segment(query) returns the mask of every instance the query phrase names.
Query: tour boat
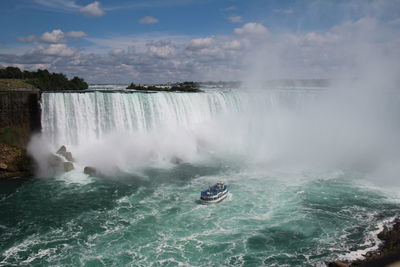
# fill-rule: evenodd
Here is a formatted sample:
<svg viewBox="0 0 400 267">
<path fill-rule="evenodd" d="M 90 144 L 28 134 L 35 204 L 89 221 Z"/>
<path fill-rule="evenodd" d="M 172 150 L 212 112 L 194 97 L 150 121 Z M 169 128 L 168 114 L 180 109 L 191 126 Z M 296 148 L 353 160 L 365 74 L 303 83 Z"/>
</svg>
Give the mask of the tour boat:
<svg viewBox="0 0 400 267">
<path fill-rule="evenodd" d="M 208 204 L 217 203 L 221 201 L 226 198 L 228 194 L 228 190 L 226 184 L 225 186 L 223 182 L 217 182 L 215 185 L 211 186 L 206 190 L 202 191 L 200 199 L 203 204 Z"/>
</svg>

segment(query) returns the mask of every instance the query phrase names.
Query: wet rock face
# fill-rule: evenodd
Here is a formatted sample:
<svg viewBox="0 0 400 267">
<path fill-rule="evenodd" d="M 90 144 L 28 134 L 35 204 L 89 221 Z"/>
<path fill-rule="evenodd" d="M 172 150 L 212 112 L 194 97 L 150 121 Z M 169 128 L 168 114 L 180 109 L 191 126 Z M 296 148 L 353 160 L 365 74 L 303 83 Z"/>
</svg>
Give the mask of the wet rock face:
<svg viewBox="0 0 400 267">
<path fill-rule="evenodd" d="M 65 162 L 64 161 L 63 166 L 65 172 L 68 172 L 74 169 L 74 167 L 73 163 L 69 162 Z"/>
<path fill-rule="evenodd" d="M 64 155 L 67 151 L 66 147 L 63 145 L 58 149 L 59 150 L 55 153 L 59 155 Z"/>
<path fill-rule="evenodd" d="M 337 261 L 329 263 L 328 266 L 334 267 L 355 266 L 400 266 L 400 217 L 394 222 L 393 226 L 382 231 L 378 234 L 378 238 L 383 241 L 382 245 L 375 251 L 369 252 L 366 254 L 364 259 L 358 259 L 350 263 L 350 265 Z"/>
<path fill-rule="evenodd" d="M 171 163 L 176 164 L 182 164 L 183 162 L 184 161 L 180 158 L 176 156 L 173 156 L 170 161 Z"/>
<path fill-rule="evenodd" d="M 25 149 L 33 133 L 40 132 L 41 128 L 41 118 L 40 102 L 41 92 L 37 89 L 25 89 L 5 90 L 0 87 L 0 164 L 0 179 L 5 178 L 25 178 L 33 176 L 34 166 L 33 160 L 28 156 Z"/>
<path fill-rule="evenodd" d="M 5 144 L 0 143 L 0 179 L 4 178 L 6 179 L 10 178 L 25 177 L 29 177 L 33 176 L 33 169 L 34 165 L 32 159 L 26 154 L 26 150 L 22 148 Z"/>
<path fill-rule="evenodd" d="M 40 90 L 36 89 L 28 89 L 24 91 L 20 90 L 2 90 L 0 87 L 0 143 L 25 148 L 29 141 L 32 134 L 41 130 L 41 123 L 40 96 L 41 98 Z"/>
<path fill-rule="evenodd" d="M 67 148 L 63 145 L 57 150 L 56 154 L 49 154 L 48 158 L 47 159 L 47 165 L 48 169 L 50 172 L 50 174 L 54 175 L 59 174 L 64 172 L 68 172 L 74 169 L 74 164 L 73 166 L 72 159 L 73 161 L 72 153 L 67 151 Z"/>
<path fill-rule="evenodd" d="M 365 259 L 356 261 L 351 264 L 351 266 L 356 266 L 360 265 L 373 264 L 370 266 L 386 266 L 390 264 L 394 264 L 395 263 L 400 265 L 400 217 L 394 223 L 392 227 L 384 230 L 378 234 L 378 238 L 384 241 L 377 251 L 374 251 L 367 254 Z"/>
<path fill-rule="evenodd" d="M 8 167 L 5 163 L 0 163 L 0 171 L 6 171 Z"/>
<path fill-rule="evenodd" d="M 68 161 L 73 162 L 74 161 L 72 155 L 72 153 L 70 152 L 66 152 L 64 155 L 64 156 Z"/>
<path fill-rule="evenodd" d="M 64 161 L 60 156 L 53 154 L 49 154 L 47 158 L 47 169 L 49 173 L 49 175 L 55 175 L 61 173 L 64 169 Z"/>
<path fill-rule="evenodd" d="M 349 267 L 349 265 L 341 262 L 339 261 L 335 261 L 330 263 L 327 265 L 330 267 Z"/>
<path fill-rule="evenodd" d="M 378 234 L 378 238 L 388 243 L 385 245 L 388 247 L 391 247 L 400 246 L 400 218 L 394 225 L 392 229 L 383 231 Z"/>
<path fill-rule="evenodd" d="M 67 149 L 63 144 L 58 150 L 56 153 L 57 155 L 61 155 L 62 156 L 68 161 L 72 162 L 74 161 L 72 155 L 72 153 L 67 151 Z"/>
<path fill-rule="evenodd" d="M 88 175 L 92 176 L 97 174 L 97 170 L 93 167 L 87 166 L 84 168 L 84 173 Z"/>
</svg>

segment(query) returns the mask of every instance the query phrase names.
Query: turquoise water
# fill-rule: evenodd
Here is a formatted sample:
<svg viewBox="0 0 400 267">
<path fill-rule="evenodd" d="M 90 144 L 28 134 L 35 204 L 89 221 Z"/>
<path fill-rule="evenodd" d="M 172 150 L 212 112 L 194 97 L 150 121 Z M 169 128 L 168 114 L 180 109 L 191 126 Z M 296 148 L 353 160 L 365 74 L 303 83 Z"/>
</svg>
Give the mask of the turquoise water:
<svg viewBox="0 0 400 267">
<path fill-rule="evenodd" d="M 400 98 L 387 97 L 390 101 L 380 105 L 374 96 L 372 105 L 362 94 L 339 96 L 320 88 L 251 91 L 212 90 L 199 94 L 169 93 L 148 94 L 116 92 L 60 93 L 44 93 L 42 97 L 42 136 L 34 137 L 28 148 L 39 164 L 38 178 L 24 183 L 0 182 L 0 266 L 322 266 L 328 261 L 356 259 L 379 245 L 376 235 L 400 213 L 399 195 L 394 194 L 399 169 L 398 118 Z M 54 153 L 63 144 L 73 153 L 75 170 L 64 174 L 53 174 L 45 160 L 49 153 Z M 228 198 L 216 205 L 202 205 L 198 202 L 201 191 L 220 180 L 225 181 L 230 191 Z M 94 166 L 105 175 L 93 178 L 83 174 L 83 166 Z M 381 188 L 392 184 L 392 193 Z"/>
<path fill-rule="evenodd" d="M 167 170 L 147 169 L 140 175 L 103 178 L 83 176 L 78 180 L 66 175 L 55 178 L 46 178 L 29 181 L 12 192 L 2 193 L 0 204 L 0 266 L 198 266 L 321 266 L 327 261 L 340 258 L 349 259 L 361 254 L 364 250 L 377 244 L 376 236 L 371 231 L 378 231 L 380 226 L 400 212 L 399 203 L 378 191 L 365 186 L 357 175 L 341 172 L 328 172 L 294 171 L 286 172 L 250 171 L 246 168 L 231 167 L 227 162 L 205 166 L 185 164 Z M 200 191 L 217 180 L 223 180 L 229 185 L 230 197 L 217 205 L 200 205 L 198 201 Z"/>
</svg>

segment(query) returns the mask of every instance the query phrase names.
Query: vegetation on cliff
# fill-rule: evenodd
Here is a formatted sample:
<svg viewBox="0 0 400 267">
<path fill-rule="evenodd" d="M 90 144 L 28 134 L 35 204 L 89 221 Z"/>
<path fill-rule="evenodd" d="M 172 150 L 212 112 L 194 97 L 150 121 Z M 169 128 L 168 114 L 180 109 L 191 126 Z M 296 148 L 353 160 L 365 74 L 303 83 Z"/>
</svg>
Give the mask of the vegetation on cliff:
<svg viewBox="0 0 400 267">
<path fill-rule="evenodd" d="M 76 76 L 69 80 L 65 74 L 59 73 L 51 73 L 47 70 L 41 70 L 41 69 L 32 72 L 28 71 L 22 71 L 16 67 L 7 67 L 0 70 L 0 79 L 16 79 L 21 81 L 21 82 L 29 84 L 34 87 L 40 89 L 44 91 L 71 90 L 80 90 L 87 89 L 88 85 L 83 79 Z M 0 89 L 8 89 L 7 87 L 3 88 L 2 86 L 6 86 L 10 82 L 5 80 L 0 83 Z M 19 85 L 16 82 L 15 85 Z M 13 87 L 13 85 L 10 86 Z"/>
<path fill-rule="evenodd" d="M 142 91 L 149 91 L 170 92 L 201 92 L 203 91 L 199 89 L 199 84 L 194 82 L 181 82 L 183 83 L 178 83 L 174 84 L 170 87 L 160 87 L 152 85 L 147 86 L 137 85 L 133 83 L 132 83 L 125 89 L 130 89 Z"/>
<path fill-rule="evenodd" d="M 0 79 L 0 90 L 2 89 L 11 90 L 24 88 L 22 89 L 33 89 L 34 87 L 33 85 L 28 83 L 23 80 L 17 79 Z"/>
</svg>

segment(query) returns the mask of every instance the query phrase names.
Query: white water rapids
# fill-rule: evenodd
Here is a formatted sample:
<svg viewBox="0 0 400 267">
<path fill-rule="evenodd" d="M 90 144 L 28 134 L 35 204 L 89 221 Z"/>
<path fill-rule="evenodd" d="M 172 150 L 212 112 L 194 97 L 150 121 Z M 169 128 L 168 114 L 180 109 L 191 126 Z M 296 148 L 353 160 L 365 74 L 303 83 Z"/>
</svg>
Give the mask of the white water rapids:
<svg viewBox="0 0 400 267">
<path fill-rule="evenodd" d="M 135 93 L 113 92 L 58 93 L 46 92 L 42 94 L 42 134 L 31 141 L 30 150 L 39 162 L 64 144 L 73 153 L 75 170 L 55 175 L 44 174 L 11 197 L 3 198 L 1 224 L 6 226 L 4 251 L 0 258 L 0 264 L 11 265 L 24 260 L 42 265 L 72 264 L 157 266 L 166 264 L 200 266 L 207 265 L 242 266 L 321 266 L 331 260 L 353 260 L 379 245 L 376 233 L 398 214 L 398 190 L 393 193 L 370 186 L 369 178 L 380 186 L 392 180 L 398 173 L 397 125 L 390 114 L 399 114 L 395 96 L 380 100 L 360 94 L 345 96 L 332 95 L 333 90 L 286 89 L 258 91 L 233 90 L 229 91 L 210 90 L 203 93 Z M 218 205 L 206 206 L 198 204 L 199 192 L 221 179 L 229 186 L 230 196 Z M 89 176 L 83 173 L 83 166 L 93 166 L 106 175 Z M 30 207 L 22 213 L 20 206 Z"/>
<path fill-rule="evenodd" d="M 114 91 L 115 92 L 93 91 L 81 93 L 65 93 L 51 92 L 42 94 L 42 142 L 33 142 L 32 149 L 37 155 L 38 150 L 56 151 L 61 145 L 66 145 L 72 152 L 78 164 L 94 166 L 107 172 L 117 169 L 129 172 L 145 167 L 167 167 L 176 162 L 195 163 L 219 159 L 230 161 L 260 165 L 264 167 L 301 166 L 307 168 L 350 169 L 371 173 L 393 183 L 399 157 L 395 142 L 398 125 L 393 123 L 393 112 L 398 110 L 396 99 L 387 94 L 380 98 L 373 94 L 360 94 L 356 91 L 340 91 L 324 88 L 287 88 L 278 90 L 247 91 L 243 89 L 233 90 L 207 90 L 203 93 L 149 93 Z"/>
<path fill-rule="evenodd" d="M 160 167 L 167 165 L 172 161 L 194 162 L 216 155 L 221 158 L 228 157 L 245 156 L 249 153 L 256 155 L 257 151 L 264 153 L 267 145 L 270 152 L 280 141 L 273 137 L 286 130 L 287 114 L 301 110 L 307 101 L 311 101 L 315 95 L 314 91 L 270 91 L 260 94 L 237 91 L 210 91 L 203 93 L 134 93 L 112 92 L 62 93 L 44 93 L 42 103 L 42 137 L 50 143 L 50 150 L 55 150 L 62 145 L 70 147 L 77 159 L 82 162 L 106 169 L 115 167 L 129 171 L 137 167 L 151 166 Z M 265 140 L 262 145 L 258 142 L 260 138 Z"/>
</svg>

